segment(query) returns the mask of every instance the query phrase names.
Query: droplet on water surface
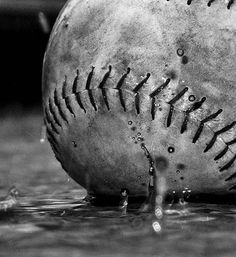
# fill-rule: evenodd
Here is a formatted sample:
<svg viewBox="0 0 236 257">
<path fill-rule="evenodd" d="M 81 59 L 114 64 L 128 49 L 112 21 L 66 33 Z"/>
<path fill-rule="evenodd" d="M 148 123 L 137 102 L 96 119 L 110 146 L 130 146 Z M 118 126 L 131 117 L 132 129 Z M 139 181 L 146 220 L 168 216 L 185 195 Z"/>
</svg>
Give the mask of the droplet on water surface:
<svg viewBox="0 0 236 257">
<path fill-rule="evenodd" d="M 183 198 L 180 198 L 179 200 L 179 204 L 182 205 L 186 205 L 187 204 Z"/>
<path fill-rule="evenodd" d="M 161 228 L 162 230 L 160 223 L 158 221 L 154 221 L 152 224 L 153 230 L 157 233 L 161 232 Z"/>
</svg>

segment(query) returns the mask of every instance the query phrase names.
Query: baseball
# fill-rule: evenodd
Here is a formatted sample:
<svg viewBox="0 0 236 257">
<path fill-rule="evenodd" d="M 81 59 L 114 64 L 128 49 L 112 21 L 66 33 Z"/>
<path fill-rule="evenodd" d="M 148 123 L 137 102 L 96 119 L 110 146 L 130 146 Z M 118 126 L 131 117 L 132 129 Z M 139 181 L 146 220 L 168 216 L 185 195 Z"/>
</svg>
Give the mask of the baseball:
<svg viewBox="0 0 236 257">
<path fill-rule="evenodd" d="M 187 190 L 193 194 L 235 195 L 236 190 L 236 8 L 234 1 L 192 0 L 144 0 L 70 0 L 59 15 L 50 37 L 43 64 L 43 107 L 48 139 L 57 158 L 65 170 L 74 180 L 87 189 L 90 194 L 100 196 L 118 196 L 122 188 L 126 188 L 131 196 L 146 196 L 147 192 L 150 166 L 153 166 L 158 174 L 165 177 L 168 194 L 177 193 Z"/>
</svg>

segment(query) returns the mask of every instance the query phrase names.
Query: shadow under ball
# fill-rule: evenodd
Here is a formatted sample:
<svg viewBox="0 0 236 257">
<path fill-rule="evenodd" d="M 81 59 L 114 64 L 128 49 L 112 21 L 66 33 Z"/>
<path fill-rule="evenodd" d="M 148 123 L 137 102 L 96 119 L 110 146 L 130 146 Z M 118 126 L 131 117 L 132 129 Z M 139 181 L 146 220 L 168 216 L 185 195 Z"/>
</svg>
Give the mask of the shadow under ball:
<svg viewBox="0 0 236 257">
<path fill-rule="evenodd" d="M 59 15 L 51 35 L 45 55 L 43 70 L 43 106 L 48 139 L 57 158 L 70 176 L 94 195 L 119 196 L 121 188 L 128 188 L 130 196 L 146 196 L 149 176 L 150 156 L 157 172 L 166 175 L 169 194 L 181 192 L 187 188 L 193 194 L 235 195 L 236 189 L 236 89 L 236 4 L 227 4 L 223 1 L 200 1 L 116 0 L 73 0 L 68 2 Z"/>
</svg>

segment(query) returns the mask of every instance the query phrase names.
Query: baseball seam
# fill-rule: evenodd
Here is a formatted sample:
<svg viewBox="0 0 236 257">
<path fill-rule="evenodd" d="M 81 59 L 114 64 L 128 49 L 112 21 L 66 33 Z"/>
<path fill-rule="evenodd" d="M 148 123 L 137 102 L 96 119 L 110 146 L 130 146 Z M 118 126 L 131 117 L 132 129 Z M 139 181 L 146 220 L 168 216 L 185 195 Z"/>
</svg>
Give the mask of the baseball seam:
<svg viewBox="0 0 236 257">
<path fill-rule="evenodd" d="M 234 3 L 234 0 L 228 0 L 227 7 L 228 11 Z M 211 7 L 212 3 L 216 1 L 214 0 L 210 0 L 207 2 L 207 6 L 210 7 Z M 187 5 L 191 5 L 193 1 L 194 0 L 187 0 Z M 171 0 L 166 0 L 169 1 Z"/>
<path fill-rule="evenodd" d="M 67 115 L 61 104 L 60 99 L 63 99 L 66 107 L 71 115 L 75 118 L 76 116 L 73 110 L 70 96 L 68 95 L 66 90 L 68 85 L 66 76 L 60 93 L 55 87 L 53 99 L 49 96 L 48 104 L 44 107 L 45 117 L 45 122 L 47 126 L 47 132 L 49 140 L 53 147 L 54 152 L 59 155 L 58 143 L 56 137 L 53 132 L 58 136 L 60 133 L 59 129 L 62 128 L 62 120 L 68 124 L 69 122 Z M 223 157 L 230 150 L 234 155 L 227 163 L 218 170 L 221 172 L 228 169 L 232 166 L 236 159 L 236 155 L 230 148 L 230 146 L 236 143 L 236 138 L 226 143 L 220 135 L 235 127 L 236 122 L 232 122 L 232 123 L 215 132 L 211 127 L 207 125 L 207 122 L 216 118 L 223 111 L 221 109 L 202 120 L 198 120 L 199 124 L 198 128 L 192 140 L 192 143 L 196 143 L 202 132 L 205 125 L 213 132 L 213 136 L 204 150 L 205 153 L 210 150 L 218 139 L 221 139 L 226 146 L 214 159 L 216 161 Z M 127 71 L 119 80 L 115 88 L 109 88 L 109 90 L 118 90 L 118 92 L 120 103 L 125 113 L 126 111 L 125 101 L 123 95 L 124 91 L 131 91 L 134 95 L 134 104 L 137 114 L 140 114 L 140 98 L 139 91 L 147 82 L 151 74 L 147 73 L 145 78 L 132 90 L 122 89 L 123 86 L 127 77 L 130 73 L 131 69 L 127 67 Z M 204 96 L 200 101 L 196 102 L 190 107 L 184 111 L 177 110 L 180 112 L 184 112 L 184 119 L 180 131 L 181 134 L 187 130 L 187 124 L 191 118 L 190 114 L 203 106 L 201 105 L 207 100 Z M 154 120 L 156 111 L 155 104 L 156 98 L 169 84 L 171 80 L 169 77 L 165 82 L 148 95 L 151 101 L 151 114 L 152 120 Z M 168 103 L 170 106 L 166 124 L 167 128 L 171 126 L 172 118 L 175 108 L 175 103 L 188 91 L 188 87 L 185 87 L 171 99 Z M 105 88 L 105 85 L 110 76 L 112 69 L 111 64 L 99 84 L 98 89 L 101 90 L 104 102 L 109 112 L 110 108 L 107 93 L 108 88 Z M 94 72 L 95 67 L 92 68 L 88 75 L 85 88 L 88 93 L 90 103 L 96 112 L 98 109 L 93 95 L 93 91 L 90 87 Z M 86 110 L 82 102 L 80 95 L 84 90 L 78 92 L 77 88 L 79 77 L 79 73 L 77 69 L 77 73 L 72 86 L 72 92 L 80 108 L 86 113 Z M 236 178 L 236 172 L 225 179 L 226 182 Z M 229 190 L 235 190 L 236 186 L 232 186 Z"/>
</svg>

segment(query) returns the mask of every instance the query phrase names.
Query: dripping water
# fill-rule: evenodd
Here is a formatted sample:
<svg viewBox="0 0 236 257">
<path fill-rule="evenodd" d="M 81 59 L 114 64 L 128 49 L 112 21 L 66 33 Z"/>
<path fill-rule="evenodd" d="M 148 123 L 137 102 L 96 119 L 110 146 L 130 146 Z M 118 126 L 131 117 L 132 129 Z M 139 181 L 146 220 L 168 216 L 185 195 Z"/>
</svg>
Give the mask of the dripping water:
<svg viewBox="0 0 236 257">
<path fill-rule="evenodd" d="M 160 233 L 162 229 L 162 222 L 164 214 L 163 209 L 163 204 L 165 197 L 165 196 L 167 189 L 166 179 L 165 174 L 160 170 L 162 169 L 157 169 L 156 165 L 155 165 L 152 157 L 145 144 L 143 143 L 142 142 L 141 146 L 147 159 L 148 159 L 149 165 L 149 169 L 148 173 L 149 175 L 148 192 L 148 196 L 141 209 L 142 212 L 150 211 L 153 214 L 152 225 L 153 232 Z"/>
</svg>

